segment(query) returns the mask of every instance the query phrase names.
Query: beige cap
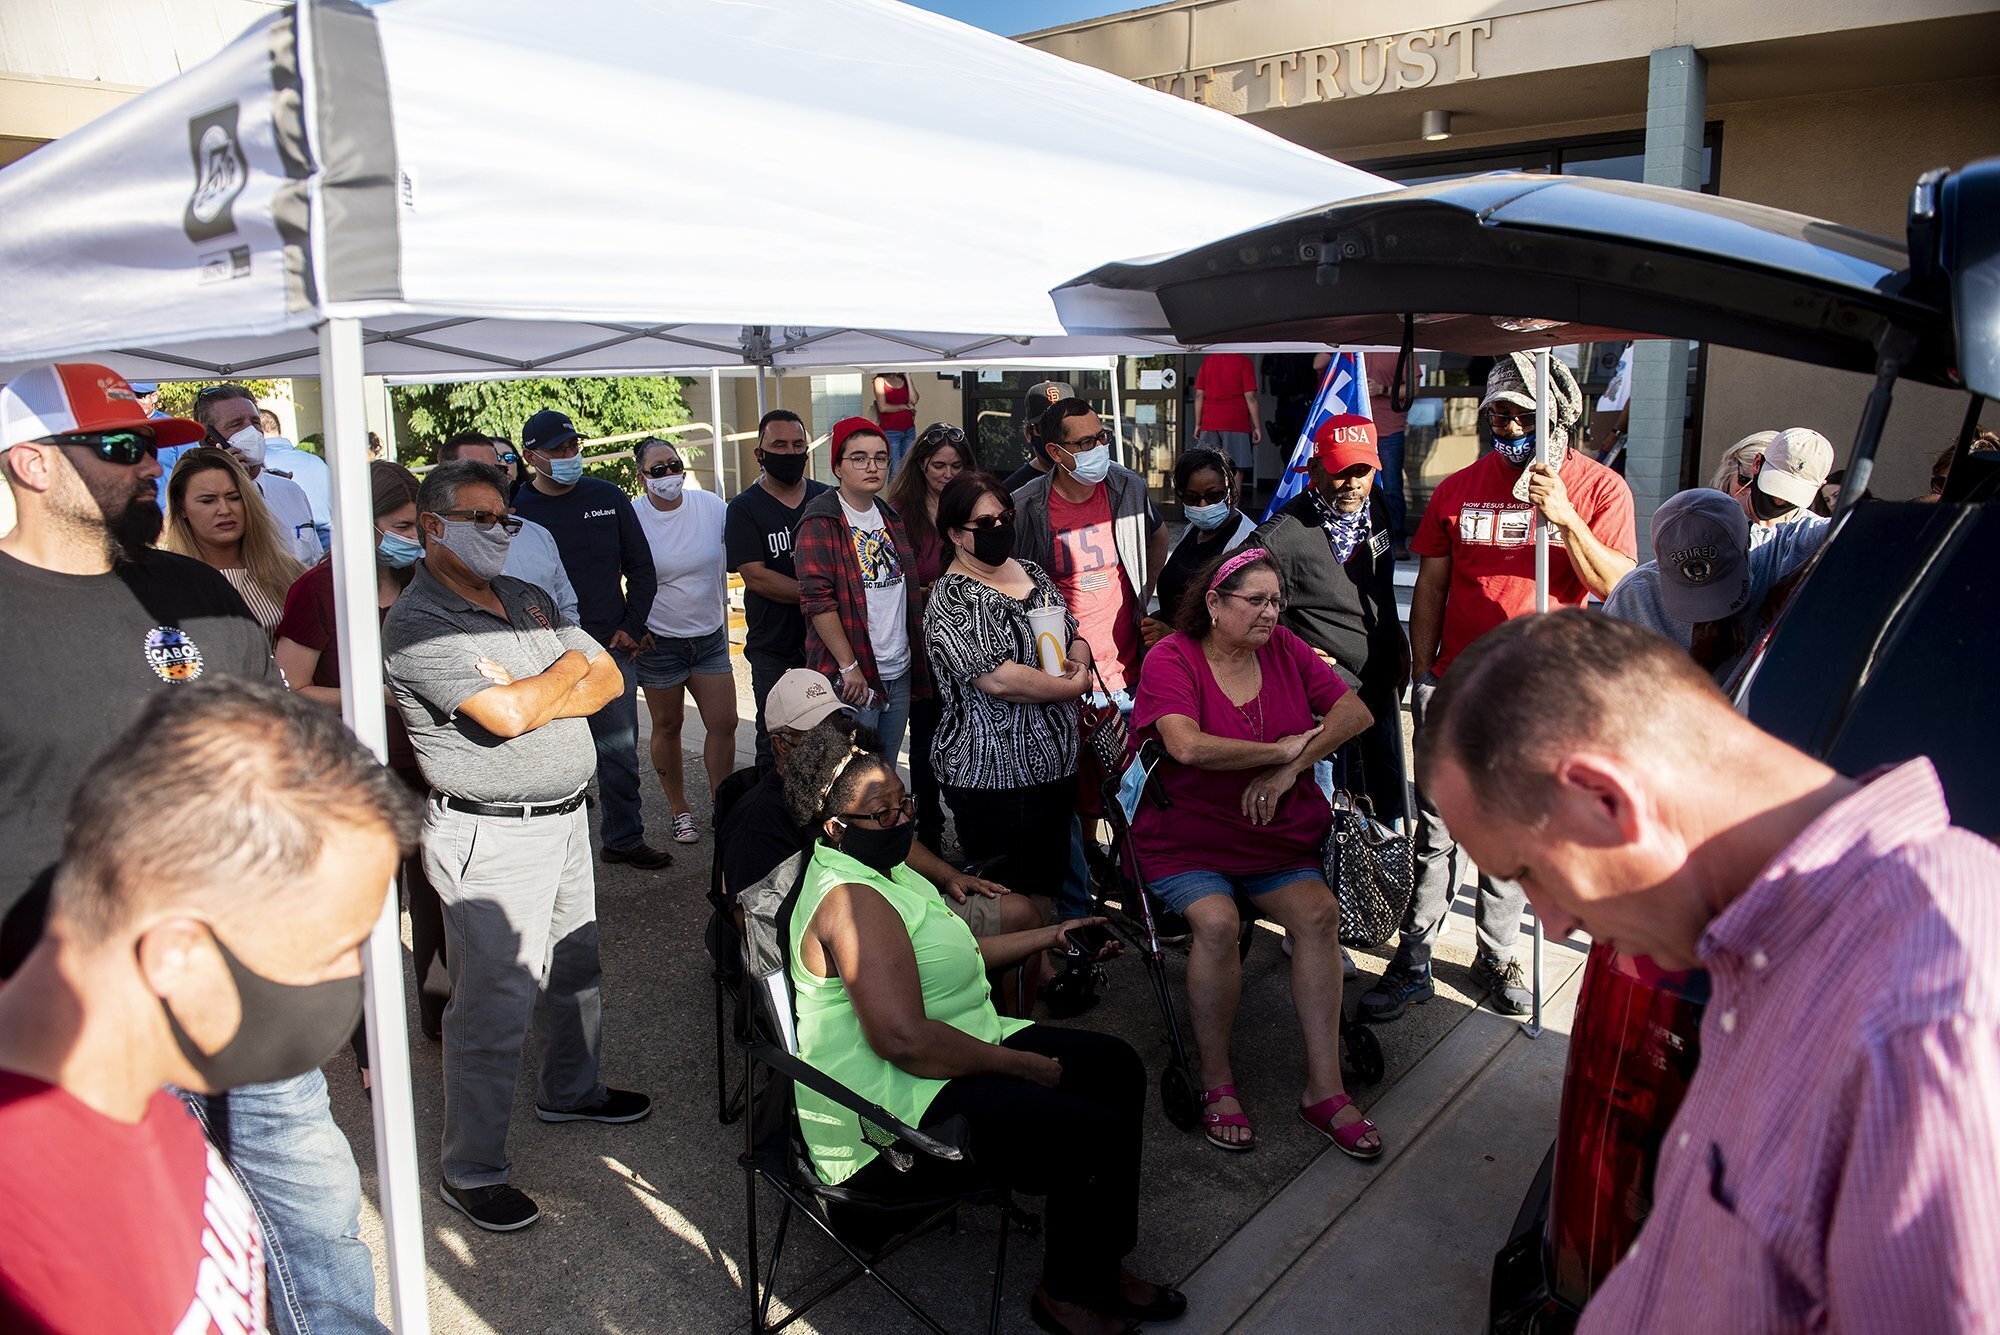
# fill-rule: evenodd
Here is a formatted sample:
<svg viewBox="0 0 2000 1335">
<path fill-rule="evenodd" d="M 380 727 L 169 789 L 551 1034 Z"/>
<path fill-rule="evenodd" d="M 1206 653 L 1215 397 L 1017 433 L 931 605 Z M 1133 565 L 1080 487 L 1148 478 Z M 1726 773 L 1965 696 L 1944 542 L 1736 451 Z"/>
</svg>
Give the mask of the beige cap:
<svg viewBox="0 0 2000 1335">
<path fill-rule="evenodd" d="M 795 668 L 785 672 L 773 686 L 766 700 L 764 715 L 767 732 L 783 729 L 805 732 L 836 711 L 853 712 L 840 699 L 824 675 L 804 668 Z"/>
<path fill-rule="evenodd" d="M 1756 482 L 1757 487 L 1766 494 L 1799 507 L 1810 507 L 1833 467 L 1834 451 L 1826 437 L 1809 428 L 1792 427 L 1780 431 L 1765 450 Z"/>
</svg>

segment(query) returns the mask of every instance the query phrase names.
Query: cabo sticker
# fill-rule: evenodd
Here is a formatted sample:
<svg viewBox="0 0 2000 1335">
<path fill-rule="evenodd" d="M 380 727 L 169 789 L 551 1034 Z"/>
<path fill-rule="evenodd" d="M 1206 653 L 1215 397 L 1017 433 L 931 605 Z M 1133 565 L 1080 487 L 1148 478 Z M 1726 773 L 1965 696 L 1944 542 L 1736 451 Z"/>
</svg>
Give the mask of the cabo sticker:
<svg viewBox="0 0 2000 1335">
<path fill-rule="evenodd" d="M 200 649 L 179 627 L 158 626 L 147 632 L 144 643 L 144 656 L 149 666 L 162 680 L 172 683 L 181 683 L 195 680 L 202 675 L 204 661 Z"/>
</svg>

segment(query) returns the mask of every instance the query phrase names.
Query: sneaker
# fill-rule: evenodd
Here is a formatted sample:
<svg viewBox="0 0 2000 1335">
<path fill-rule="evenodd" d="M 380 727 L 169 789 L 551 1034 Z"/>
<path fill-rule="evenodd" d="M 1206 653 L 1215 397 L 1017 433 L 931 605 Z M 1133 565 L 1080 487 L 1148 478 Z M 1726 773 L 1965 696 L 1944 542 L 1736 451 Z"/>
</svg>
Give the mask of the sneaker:
<svg viewBox="0 0 2000 1335">
<path fill-rule="evenodd" d="M 628 1123 L 643 1120 L 651 1113 L 650 1097 L 637 1092 L 613 1089 L 607 1089 L 605 1097 L 596 1104 L 574 1110 L 560 1111 L 536 1105 L 536 1114 L 541 1120 L 552 1123 L 585 1120 L 607 1123 Z"/>
<path fill-rule="evenodd" d="M 534 1201 L 522 1192 L 505 1183 L 471 1188 L 458 1188 L 447 1182 L 440 1182 L 440 1192 L 445 1202 L 465 1215 L 477 1226 L 487 1231 L 504 1232 L 522 1230 L 539 1220 L 539 1210 Z"/>
<path fill-rule="evenodd" d="M 1369 1022 L 1384 1023 L 1398 1019 L 1411 1004 L 1421 1004 L 1435 997 L 1435 987 L 1429 967 L 1415 970 L 1392 964 L 1377 984 L 1362 995 L 1358 1004 L 1358 1017 Z"/>
<path fill-rule="evenodd" d="M 626 863 L 645 870 L 661 869 L 671 865 L 673 858 L 669 852 L 643 844 L 627 849 L 603 848 L 600 859 L 607 864 Z"/>
<path fill-rule="evenodd" d="M 1526 984 L 1520 964 L 1514 959 L 1501 960 L 1495 957 L 1481 955 L 1471 969 L 1473 981 L 1486 991 L 1495 1011 L 1510 1016 L 1528 1015 L 1532 1009 L 1533 997 Z"/>
<path fill-rule="evenodd" d="M 673 822 L 675 842 L 686 844 L 698 843 L 700 837 L 695 820 L 690 811 L 674 814 Z"/>
<path fill-rule="evenodd" d="M 1353 981 L 1360 973 L 1359 967 L 1347 949 L 1342 946 L 1340 953 L 1342 964 L 1342 976 L 1344 981 Z M 1282 939 L 1282 950 L 1287 957 L 1291 957 L 1295 951 L 1292 937 L 1287 933 Z"/>
<path fill-rule="evenodd" d="M 1186 944 L 1191 938 L 1191 928 L 1183 915 L 1165 907 L 1163 902 L 1155 898 L 1152 905 L 1156 933 L 1161 946 L 1173 946 Z"/>
</svg>

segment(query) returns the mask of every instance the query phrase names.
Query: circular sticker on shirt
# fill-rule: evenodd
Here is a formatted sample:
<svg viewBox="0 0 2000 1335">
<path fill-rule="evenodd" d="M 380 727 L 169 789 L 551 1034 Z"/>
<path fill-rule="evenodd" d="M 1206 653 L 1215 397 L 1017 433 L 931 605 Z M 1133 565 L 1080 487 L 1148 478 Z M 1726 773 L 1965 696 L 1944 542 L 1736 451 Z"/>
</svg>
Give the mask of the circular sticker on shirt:
<svg viewBox="0 0 2000 1335">
<path fill-rule="evenodd" d="M 196 680 L 203 672 L 203 656 L 198 646 L 179 627 L 157 626 L 147 633 L 144 643 L 144 656 L 149 666 L 163 680 L 173 684 Z"/>
</svg>

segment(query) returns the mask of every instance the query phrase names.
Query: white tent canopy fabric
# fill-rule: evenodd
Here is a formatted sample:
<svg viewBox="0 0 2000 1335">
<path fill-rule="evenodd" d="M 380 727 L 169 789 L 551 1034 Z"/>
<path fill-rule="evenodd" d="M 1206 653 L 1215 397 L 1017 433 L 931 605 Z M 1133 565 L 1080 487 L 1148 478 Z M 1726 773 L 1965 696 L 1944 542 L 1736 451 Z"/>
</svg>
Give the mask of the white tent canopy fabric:
<svg viewBox="0 0 2000 1335">
<path fill-rule="evenodd" d="M 374 6 L 325 0 L 262 21 L 210 61 L 0 173 L 0 268 L 13 317 L 0 322 L 0 374 L 52 355 L 94 354 L 134 376 L 315 374 L 314 326 L 327 317 L 360 319 L 371 374 L 602 373 L 743 364 L 870 364 L 978 356 L 1006 337 L 1017 355 L 1126 351 L 1065 336 L 1047 291 L 1106 257 L 1176 250 L 1304 207 L 1377 191 L 1388 183 L 1191 103 L 887 0 L 580 0 L 393 0 Z"/>
<path fill-rule="evenodd" d="M 1067 337 L 1047 292 L 1075 275 L 1122 256 L 1178 250 L 1276 217 L 1388 186 L 1222 114 L 887 0 L 389 0 L 310 0 L 264 19 L 212 59 L 0 172 L 0 381 L 37 361 L 87 356 L 136 378 L 320 376 L 334 486 L 335 575 L 345 718 L 379 753 L 386 743 L 361 377 L 611 374 L 734 365 L 886 365 L 980 357 L 1175 351 L 1171 342 Z M 395 1325 L 425 1331 L 423 1239 L 396 912 L 391 898 L 367 949 L 375 1128 Z"/>
</svg>

